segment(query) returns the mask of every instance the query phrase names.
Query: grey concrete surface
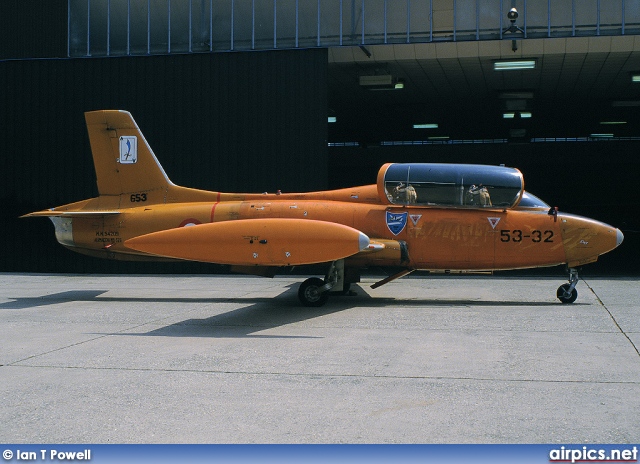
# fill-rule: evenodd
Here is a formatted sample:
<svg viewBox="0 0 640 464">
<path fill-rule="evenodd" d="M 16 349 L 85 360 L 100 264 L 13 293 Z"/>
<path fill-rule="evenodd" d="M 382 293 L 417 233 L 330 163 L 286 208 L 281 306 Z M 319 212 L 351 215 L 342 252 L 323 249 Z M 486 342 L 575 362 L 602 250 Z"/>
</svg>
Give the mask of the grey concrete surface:
<svg viewBox="0 0 640 464">
<path fill-rule="evenodd" d="M 368 286 L 377 279 L 367 278 L 355 288 L 357 296 L 332 297 L 324 308 L 312 309 L 299 306 L 296 294 L 301 277 L 268 279 L 237 276 L 129 276 L 0 274 L 0 442 L 15 443 L 630 443 L 640 441 L 640 287 L 638 279 L 581 279 L 577 303 L 562 306 L 554 297 L 561 278 L 445 277 L 403 278 L 373 291 Z"/>
</svg>

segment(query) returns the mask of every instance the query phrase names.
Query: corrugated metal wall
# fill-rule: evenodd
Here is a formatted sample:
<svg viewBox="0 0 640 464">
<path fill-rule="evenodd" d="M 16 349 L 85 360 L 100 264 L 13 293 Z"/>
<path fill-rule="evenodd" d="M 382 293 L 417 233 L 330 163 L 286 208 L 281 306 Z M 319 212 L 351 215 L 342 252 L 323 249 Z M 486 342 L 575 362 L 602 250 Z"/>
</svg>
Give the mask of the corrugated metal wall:
<svg viewBox="0 0 640 464">
<path fill-rule="evenodd" d="M 34 60 L 0 62 L 0 132 L 0 200 L 3 206 L 0 230 L 7 246 L 0 247 L 0 271 L 113 272 L 142 272 L 172 269 L 110 262 L 80 256 L 63 249 L 54 242 L 52 225 L 45 219 L 16 220 L 18 215 L 98 195 L 83 112 L 97 109 L 125 109 L 132 113 L 170 178 L 176 184 L 209 190 L 258 192 L 318 190 L 327 187 L 327 61 L 326 50 L 312 50 L 90 59 Z"/>
</svg>

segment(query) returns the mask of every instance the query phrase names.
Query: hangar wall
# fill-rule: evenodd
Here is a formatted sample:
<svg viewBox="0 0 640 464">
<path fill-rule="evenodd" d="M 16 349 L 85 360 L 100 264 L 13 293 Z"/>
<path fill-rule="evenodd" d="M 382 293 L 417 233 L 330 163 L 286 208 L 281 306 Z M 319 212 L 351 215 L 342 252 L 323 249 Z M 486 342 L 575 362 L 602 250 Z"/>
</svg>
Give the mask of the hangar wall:
<svg viewBox="0 0 640 464">
<path fill-rule="evenodd" d="M 67 0 L 1 0 L 0 5 L 0 59 L 43 58 L 67 56 L 67 21 L 68 9 Z"/>
<path fill-rule="evenodd" d="M 171 180 L 176 184 L 209 190 L 254 192 L 315 190 L 327 187 L 327 51 L 322 49 L 307 50 L 139 57 L 0 61 L 0 87 L 9 91 L 0 93 L 0 126 L 4 135 L 0 138 L 0 202 L 3 206 L 0 232 L 9 246 L 0 247 L 0 271 L 67 272 L 172 272 L 176 267 L 110 262 L 83 257 L 64 249 L 56 243 L 51 222 L 43 219 L 18 220 L 19 215 L 98 195 L 83 112 L 98 109 L 125 109 L 132 113 Z M 198 272 L 199 266 L 184 264 L 179 272 Z"/>
</svg>

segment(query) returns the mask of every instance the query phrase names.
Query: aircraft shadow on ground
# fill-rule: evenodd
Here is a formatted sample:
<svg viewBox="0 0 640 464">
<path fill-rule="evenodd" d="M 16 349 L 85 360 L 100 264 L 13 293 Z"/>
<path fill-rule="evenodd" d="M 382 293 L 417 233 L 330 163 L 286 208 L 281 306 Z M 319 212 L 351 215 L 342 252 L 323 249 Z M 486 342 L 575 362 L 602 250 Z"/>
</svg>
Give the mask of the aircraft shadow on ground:
<svg viewBox="0 0 640 464">
<path fill-rule="evenodd" d="M 136 336 L 195 337 L 242 338 L 246 337 L 265 338 L 303 338 L 310 339 L 323 337 L 313 336 L 278 335 L 260 334 L 258 332 L 300 322 L 322 316 L 342 311 L 350 307 L 343 305 L 329 305 L 319 308 L 309 308 L 301 306 L 297 298 L 297 284 L 291 284 L 285 291 L 276 297 L 270 298 L 240 298 L 208 299 L 209 303 L 232 303 L 241 307 L 206 318 L 200 319 L 189 319 L 155 329 L 148 332 L 140 333 L 127 332 L 119 335 Z"/>
<path fill-rule="evenodd" d="M 223 300 L 227 302 L 252 302 L 246 306 L 204 319 L 189 319 L 144 333 L 125 332 L 117 335 L 140 336 L 188 337 L 241 338 L 251 337 L 258 338 L 280 338 L 284 339 L 299 338 L 314 339 L 322 336 L 271 335 L 258 333 L 271 329 L 341 312 L 357 307 L 369 308 L 422 306 L 426 309 L 440 308 L 439 309 L 479 306 L 506 307 L 557 306 L 562 304 L 553 302 L 534 303 L 457 300 L 400 300 L 393 298 L 373 298 L 364 291 L 359 291 L 357 296 L 336 296 L 331 298 L 325 306 L 318 308 L 310 308 L 301 306 L 296 298 L 297 288 L 289 289 L 277 297 L 269 299 L 233 300 Z"/>
<path fill-rule="evenodd" d="M 107 290 L 86 290 L 68 291 L 39 297 L 19 298 L 0 304 L 0 310 L 27 309 L 77 301 L 109 304 L 120 303 L 161 303 L 192 304 L 196 303 L 213 304 L 230 303 L 241 307 L 203 319 L 189 319 L 145 332 L 138 333 L 122 332 L 111 335 L 142 336 L 190 337 L 220 337 L 225 338 L 248 337 L 281 338 L 318 338 L 309 336 L 290 336 L 259 334 L 257 332 L 336 313 L 357 307 L 372 308 L 397 307 L 421 307 L 425 309 L 471 307 L 498 307 L 506 309 L 510 307 L 529 307 L 564 306 L 557 302 L 505 301 L 461 299 L 439 299 L 376 297 L 355 286 L 355 295 L 348 296 L 332 295 L 325 306 L 317 308 L 302 307 L 297 298 L 297 284 L 290 284 L 284 292 L 275 297 L 203 298 L 115 297 L 102 296 Z M 576 302 L 572 306 L 581 304 Z"/>
</svg>

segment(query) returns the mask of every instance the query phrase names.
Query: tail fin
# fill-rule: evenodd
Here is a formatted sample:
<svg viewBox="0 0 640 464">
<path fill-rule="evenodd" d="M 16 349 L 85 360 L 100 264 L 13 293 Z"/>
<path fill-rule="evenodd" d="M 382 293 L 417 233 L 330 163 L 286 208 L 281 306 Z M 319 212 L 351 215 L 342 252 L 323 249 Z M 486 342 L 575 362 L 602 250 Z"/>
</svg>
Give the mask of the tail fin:
<svg viewBox="0 0 640 464">
<path fill-rule="evenodd" d="M 144 198 L 164 195 L 174 185 L 167 176 L 144 137 L 130 113 L 125 111 L 111 110 L 104 110 L 84 113 L 96 172 L 98 189 L 100 196 L 112 196 L 144 194 Z"/>
</svg>

